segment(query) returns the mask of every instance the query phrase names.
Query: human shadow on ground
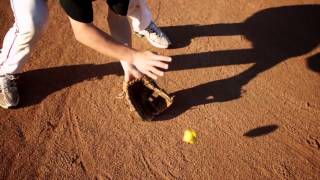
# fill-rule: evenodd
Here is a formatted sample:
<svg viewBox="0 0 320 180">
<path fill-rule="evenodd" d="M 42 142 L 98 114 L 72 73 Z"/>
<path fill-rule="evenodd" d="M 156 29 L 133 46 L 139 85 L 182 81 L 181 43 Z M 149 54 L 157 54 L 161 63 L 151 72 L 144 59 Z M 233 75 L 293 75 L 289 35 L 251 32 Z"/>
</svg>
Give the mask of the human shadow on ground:
<svg viewBox="0 0 320 180">
<path fill-rule="evenodd" d="M 320 74 L 320 53 L 318 53 L 308 58 L 308 67 L 315 72 L 319 72 Z"/>
<path fill-rule="evenodd" d="M 122 74 L 120 63 L 113 62 L 99 65 L 89 64 L 75 65 L 56 67 L 44 69 L 40 69 L 28 71 L 23 73 L 18 80 L 20 96 L 21 98 L 19 106 L 17 108 L 38 104 L 49 95 L 55 92 L 84 81 L 100 79 L 104 76 L 113 74 L 120 75 Z"/>
<path fill-rule="evenodd" d="M 243 136 L 251 138 L 253 138 L 266 135 L 271 133 L 277 130 L 279 127 L 278 125 L 272 124 L 273 125 L 268 125 L 260 127 L 259 127 L 252 129 L 245 133 L 244 134 Z"/>
<path fill-rule="evenodd" d="M 217 102 L 224 102 L 240 98 L 244 90 L 242 88 L 259 74 L 290 58 L 306 54 L 319 46 L 320 40 L 320 5 L 299 5 L 297 6 L 289 6 L 272 8 L 263 10 L 256 13 L 241 23 L 229 24 L 197 25 L 191 25 L 167 27 L 162 28 L 172 39 L 172 41 L 178 44 L 176 47 L 183 47 L 190 43 L 192 38 L 203 36 L 221 36 L 242 35 L 251 42 L 253 47 L 249 49 L 228 50 L 184 55 L 179 55 L 173 56 L 173 62 L 170 67 L 171 71 L 228 65 L 234 65 L 250 63 L 255 63 L 250 68 L 232 77 L 202 84 L 191 88 L 178 91 L 172 94 L 176 96 L 174 106 L 167 112 L 156 120 L 166 120 L 174 118 L 192 107 Z M 318 63 L 314 63 L 309 66 L 314 69 Z M 316 56 L 310 60 L 314 61 L 319 56 Z"/>
</svg>

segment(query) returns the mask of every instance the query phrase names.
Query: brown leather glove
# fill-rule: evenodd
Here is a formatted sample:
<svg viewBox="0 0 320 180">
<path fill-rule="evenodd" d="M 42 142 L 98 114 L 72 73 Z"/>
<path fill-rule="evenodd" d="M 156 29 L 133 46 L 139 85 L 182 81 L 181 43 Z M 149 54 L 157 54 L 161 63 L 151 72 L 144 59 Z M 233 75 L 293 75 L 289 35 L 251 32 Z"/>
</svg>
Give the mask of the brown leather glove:
<svg viewBox="0 0 320 180">
<path fill-rule="evenodd" d="M 145 76 L 144 77 L 127 82 L 123 82 L 123 91 L 131 111 L 135 112 L 143 120 L 152 120 L 156 116 L 160 114 L 166 110 L 172 105 L 173 101 L 173 97 L 171 96 L 157 85 L 155 81 Z"/>
</svg>

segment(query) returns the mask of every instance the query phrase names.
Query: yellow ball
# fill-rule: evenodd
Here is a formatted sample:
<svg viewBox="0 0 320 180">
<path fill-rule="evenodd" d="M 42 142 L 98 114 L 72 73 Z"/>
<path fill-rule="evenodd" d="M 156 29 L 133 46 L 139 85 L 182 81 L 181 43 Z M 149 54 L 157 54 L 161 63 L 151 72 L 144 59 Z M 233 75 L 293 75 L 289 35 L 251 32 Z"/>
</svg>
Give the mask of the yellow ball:
<svg viewBox="0 0 320 180">
<path fill-rule="evenodd" d="M 194 132 L 194 130 L 190 128 L 184 131 L 183 141 L 190 144 L 194 144 L 196 142 L 197 134 L 195 130 Z"/>
</svg>

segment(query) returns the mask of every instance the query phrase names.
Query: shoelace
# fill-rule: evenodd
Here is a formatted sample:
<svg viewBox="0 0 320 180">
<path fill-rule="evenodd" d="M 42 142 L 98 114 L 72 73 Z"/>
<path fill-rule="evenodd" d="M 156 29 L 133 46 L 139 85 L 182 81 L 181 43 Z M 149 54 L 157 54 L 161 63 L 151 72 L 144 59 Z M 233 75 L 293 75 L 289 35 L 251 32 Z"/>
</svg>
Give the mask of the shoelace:
<svg viewBox="0 0 320 180">
<path fill-rule="evenodd" d="M 149 23 L 151 24 L 146 28 L 147 31 L 154 34 L 159 37 L 163 37 L 163 34 L 160 30 L 160 28 L 159 30 L 153 22 Z"/>
</svg>

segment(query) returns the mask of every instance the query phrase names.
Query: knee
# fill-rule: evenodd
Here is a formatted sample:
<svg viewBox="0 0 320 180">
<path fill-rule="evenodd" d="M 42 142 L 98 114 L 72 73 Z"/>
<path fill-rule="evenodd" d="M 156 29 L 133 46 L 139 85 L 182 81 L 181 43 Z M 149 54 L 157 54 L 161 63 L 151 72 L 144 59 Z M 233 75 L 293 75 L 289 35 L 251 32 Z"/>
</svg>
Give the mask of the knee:
<svg viewBox="0 0 320 180">
<path fill-rule="evenodd" d="M 47 19 L 47 14 L 42 15 L 42 16 L 31 17 L 27 18 L 24 19 L 24 22 L 17 24 L 18 31 L 21 36 L 25 36 L 23 37 L 27 40 L 25 41 L 31 41 L 35 39 L 44 29 L 46 27 Z"/>
</svg>

